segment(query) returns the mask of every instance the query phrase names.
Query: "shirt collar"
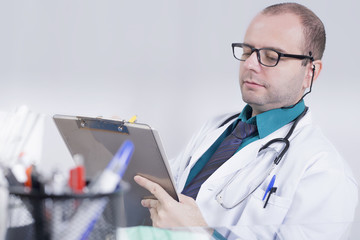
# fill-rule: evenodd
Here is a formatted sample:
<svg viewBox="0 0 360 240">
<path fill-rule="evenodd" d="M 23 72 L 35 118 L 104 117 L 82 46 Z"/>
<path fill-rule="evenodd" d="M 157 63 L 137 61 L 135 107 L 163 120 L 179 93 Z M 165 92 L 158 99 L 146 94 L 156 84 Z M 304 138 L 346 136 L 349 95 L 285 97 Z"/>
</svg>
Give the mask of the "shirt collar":
<svg viewBox="0 0 360 240">
<path fill-rule="evenodd" d="M 280 128 L 293 121 L 304 111 L 305 107 L 304 101 L 303 100 L 291 108 L 280 108 L 274 109 L 261 113 L 254 117 L 251 117 L 252 112 L 252 108 L 248 105 L 246 105 L 241 113 L 237 119 L 250 124 L 256 124 L 259 134 L 259 138 L 263 138 L 274 132 Z"/>
</svg>

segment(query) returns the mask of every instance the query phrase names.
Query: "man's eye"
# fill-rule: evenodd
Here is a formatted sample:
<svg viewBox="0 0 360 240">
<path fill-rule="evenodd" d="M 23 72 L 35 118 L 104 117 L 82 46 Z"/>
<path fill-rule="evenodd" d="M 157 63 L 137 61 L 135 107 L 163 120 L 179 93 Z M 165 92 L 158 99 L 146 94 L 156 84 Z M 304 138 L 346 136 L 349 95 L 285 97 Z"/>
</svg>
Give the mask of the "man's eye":
<svg viewBox="0 0 360 240">
<path fill-rule="evenodd" d="M 278 54 L 274 52 L 265 52 L 264 56 L 267 60 L 272 61 L 277 61 L 278 57 Z"/>
<path fill-rule="evenodd" d="M 271 56 L 266 56 L 267 60 L 274 61 L 278 60 L 277 59 L 277 57 Z"/>
</svg>

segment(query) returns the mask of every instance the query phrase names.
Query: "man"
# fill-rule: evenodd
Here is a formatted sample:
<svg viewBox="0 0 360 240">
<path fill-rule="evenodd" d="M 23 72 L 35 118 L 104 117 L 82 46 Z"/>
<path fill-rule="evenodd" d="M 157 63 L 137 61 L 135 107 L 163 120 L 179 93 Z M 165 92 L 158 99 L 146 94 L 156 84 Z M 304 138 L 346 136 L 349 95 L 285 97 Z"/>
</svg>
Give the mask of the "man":
<svg viewBox="0 0 360 240">
<path fill-rule="evenodd" d="M 139 176 L 135 176 L 135 181 L 155 195 L 157 200 L 142 200 L 142 206 L 149 208 L 154 226 L 161 227 L 196 226 L 242 226 L 261 225 L 274 226 L 265 229 L 246 232 L 235 229 L 233 233 L 222 233 L 226 237 L 237 237 L 265 239 L 277 236 L 292 239 L 296 237 L 307 239 L 339 239 L 348 227 L 338 223 L 348 223 L 353 220 L 357 199 L 357 186 L 349 168 L 334 148 L 311 122 L 311 112 L 307 110 L 303 98 L 319 75 L 322 69 L 322 57 L 325 46 L 325 31 L 321 20 L 311 11 L 302 5 L 294 3 L 272 5 L 258 14 L 249 25 L 243 43 L 232 44 L 235 59 L 240 60 L 240 75 L 239 80 L 242 96 L 247 105 L 238 117 L 230 120 L 228 115 L 221 116 L 208 122 L 191 141 L 185 150 L 174 163 L 173 169 L 178 189 L 184 194 L 179 194 L 180 202 L 174 201 L 159 185 Z M 294 226 L 280 229 L 279 225 Z M 277 163 L 272 169 L 275 157 Z"/>
</svg>

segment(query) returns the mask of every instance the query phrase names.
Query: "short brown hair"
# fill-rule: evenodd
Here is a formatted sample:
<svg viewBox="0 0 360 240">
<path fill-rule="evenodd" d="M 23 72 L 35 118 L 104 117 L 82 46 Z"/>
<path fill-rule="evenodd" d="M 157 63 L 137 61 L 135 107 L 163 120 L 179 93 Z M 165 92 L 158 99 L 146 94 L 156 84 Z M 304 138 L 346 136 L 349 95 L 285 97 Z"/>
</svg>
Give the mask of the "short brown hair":
<svg viewBox="0 0 360 240">
<path fill-rule="evenodd" d="M 264 14 L 275 15 L 287 13 L 292 13 L 299 17 L 303 27 L 304 41 L 303 50 L 304 50 L 303 54 L 308 55 L 310 50 L 315 60 L 322 58 L 325 48 L 326 38 L 325 28 L 322 22 L 318 16 L 308 8 L 300 4 L 296 3 L 282 3 L 278 4 L 272 5 L 264 9 L 261 13 Z"/>
</svg>

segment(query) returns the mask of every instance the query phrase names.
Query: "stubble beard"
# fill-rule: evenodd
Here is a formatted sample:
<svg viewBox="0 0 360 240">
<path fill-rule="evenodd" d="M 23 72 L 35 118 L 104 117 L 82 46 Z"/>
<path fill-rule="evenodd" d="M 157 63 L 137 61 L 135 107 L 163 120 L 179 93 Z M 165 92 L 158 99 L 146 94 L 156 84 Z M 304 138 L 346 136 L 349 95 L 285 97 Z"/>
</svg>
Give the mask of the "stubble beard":
<svg viewBox="0 0 360 240">
<path fill-rule="evenodd" d="M 271 109 L 283 107 L 289 105 L 293 102 L 293 97 L 294 99 L 293 93 L 287 92 L 285 94 L 281 92 L 281 90 L 275 91 L 277 90 L 272 89 L 270 85 L 266 82 L 261 80 L 252 78 L 251 74 L 247 74 L 242 78 L 240 80 L 240 87 L 243 101 L 248 104 L 253 108 L 257 108 L 259 111 L 263 112 Z M 245 79 L 254 81 L 264 86 L 264 89 L 251 89 L 244 86 L 244 81 Z"/>
</svg>

